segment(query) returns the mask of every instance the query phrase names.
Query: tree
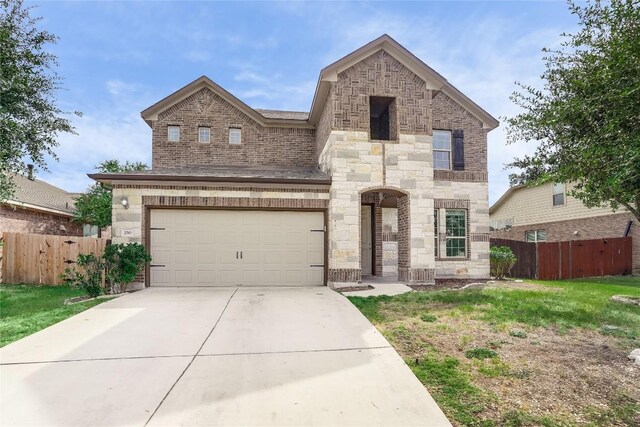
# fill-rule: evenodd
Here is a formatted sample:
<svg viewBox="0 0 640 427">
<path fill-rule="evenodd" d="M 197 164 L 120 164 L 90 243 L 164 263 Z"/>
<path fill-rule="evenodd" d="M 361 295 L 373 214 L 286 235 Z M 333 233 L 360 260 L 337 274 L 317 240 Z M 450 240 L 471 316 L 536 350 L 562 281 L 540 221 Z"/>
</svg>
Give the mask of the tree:
<svg viewBox="0 0 640 427">
<path fill-rule="evenodd" d="M 75 211 L 73 221 L 84 224 L 90 224 L 98 227 L 98 235 L 100 238 L 102 229 L 112 224 L 112 187 L 101 183 L 96 183 L 90 187 L 87 191 L 75 199 Z M 146 164 L 139 162 L 126 162 L 121 164 L 118 160 L 106 160 L 95 167 L 97 171 L 103 173 L 112 173 L 138 171 L 149 169 Z"/>
<path fill-rule="evenodd" d="M 69 115 L 57 107 L 55 95 L 61 87 L 61 79 L 55 71 L 58 59 L 46 48 L 57 41 L 57 37 L 46 31 L 39 30 L 36 25 L 40 19 L 30 17 L 31 7 L 24 7 L 22 0 L 0 0 L 0 201 L 10 198 L 14 192 L 13 173 L 25 173 L 28 162 L 46 170 L 46 155 L 56 159 L 54 148 L 58 145 L 56 138 L 59 133 L 76 133 L 69 120 L 63 116 Z"/>
<path fill-rule="evenodd" d="M 579 6 L 569 0 L 569 10 L 578 18 L 579 28 L 575 34 L 562 33 L 563 40 L 558 50 L 543 48 L 546 70 L 542 76 L 545 87 L 541 90 L 518 82 L 519 89 L 511 97 L 512 101 L 522 108 L 523 112 L 507 120 L 508 143 L 519 141 L 540 143 L 533 155 L 517 158 L 506 166 L 522 170 L 510 176 L 512 184 L 538 184 L 546 182 L 572 183 L 575 187 L 568 193 L 579 199 L 588 207 L 610 206 L 614 211 L 624 205 L 640 222 L 640 2 L 636 0 L 613 0 L 607 3 L 596 0 Z"/>
</svg>

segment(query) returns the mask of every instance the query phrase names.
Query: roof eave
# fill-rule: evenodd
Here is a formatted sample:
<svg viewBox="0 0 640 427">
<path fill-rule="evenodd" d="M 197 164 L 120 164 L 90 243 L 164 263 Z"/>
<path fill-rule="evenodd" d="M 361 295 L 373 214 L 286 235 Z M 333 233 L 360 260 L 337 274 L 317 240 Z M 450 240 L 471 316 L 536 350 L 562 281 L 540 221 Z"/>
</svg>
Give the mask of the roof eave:
<svg viewBox="0 0 640 427">
<path fill-rule="evenodd" d="M 281 119 L 267 118 L 230 93 L 206 76 L 204 75 L 176 91 L 142 111 L 140 115 L 151 128 L 153 122 L 157 120 L 159 114 L 182 100 L 190 96 L 203 88 L 208 88 L 261 125 L 267 127 L 298 127 L 311 128 L 314 126 L 309 125 L 309 120 L 285 119 Z"/>
<path fill-rule="evenodd" d="M 89 177 L 97 181 L 109 184 L 114 181 L 161 181 L 196 182 L 231 183 L 252 183 L 275 184 L 299 184 L 331 186 L 331 178 L 325 179 L 281 178 L 253 177 L 231 177 L 209 176 L 175 175 L 161 175 L 125 174 L 104 174 L 99 173 L 95 174 L 88 174 Z"/>
</svg>

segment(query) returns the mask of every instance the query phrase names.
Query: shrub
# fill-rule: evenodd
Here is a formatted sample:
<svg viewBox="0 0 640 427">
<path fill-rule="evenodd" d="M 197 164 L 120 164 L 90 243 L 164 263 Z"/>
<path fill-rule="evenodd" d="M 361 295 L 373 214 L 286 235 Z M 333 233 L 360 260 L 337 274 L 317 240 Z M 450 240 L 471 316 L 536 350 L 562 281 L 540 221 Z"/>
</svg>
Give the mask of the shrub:
<svg viewBox="0 0 640 427">
<path fill-rule="evenodd" d="M 103 284 L 103 277 L 110 293 L 120 293 L 125 292 L 127 287 L 142 270 L 145 264 L 151 261 L 151 257 L 146 252 L 142 244 L 135 243 L 127 244 L 113 244 L 106 247 L 102 256 L 99 258 L 92 254 L 79 254 L 76 263 L 79 268 L 73 269 L 67 268 L 62 276 L 65 283 L 83 289 L 90 297 L 95 297 L 104 292 Z"/>
<path fill-rule="evenodd" d="M 465 356 L 469 359 L 487 359 L 494 358 L 498 357 L 498 353 L 490 349 L 480 347 L 472 349 L 465 352 Z"/>
<path fill-rule="evenodd" d="M 517 261 L 517 259 L 510 248 L 506 246 L 494 246 L 490 248 L 490 261 L 491 275 L 497 279 L 502 279 L 509 274 L 510 270 Z"/>
<path fill-rule="evenodd" d="M 105 264 L 105 278 L 111 293 L 118 293 L 125 292 L 127 287 L 142 270 L 145 264 L 151 261 L 151 257 L 147 253 L 143 245 L 136 243 L 129 243 L 127 244 L 113 244 L 106 247 L 103 256 Z"/>
<path fill-rule="evenodd" d="M 429 322 L 429 323 L 437 321 L 437 317 L 434 315 L 430 314 L 426 313 L 428 314 L 422 314 L 420 317 L 421 320 L 425 322 Z"/>
<path fill-rule="evenodd" d="M 73 269 L 67 268 L 62 276 L 65 283 L 83 290 L 87 293 L 87 295 L 94 298 L 103 293 L 104 289 L 102 285 L 102 276 L 104 269 L 104 261 L 92 254 L 79 254 L 75 263 L 80 269 Z"/>
</svg>

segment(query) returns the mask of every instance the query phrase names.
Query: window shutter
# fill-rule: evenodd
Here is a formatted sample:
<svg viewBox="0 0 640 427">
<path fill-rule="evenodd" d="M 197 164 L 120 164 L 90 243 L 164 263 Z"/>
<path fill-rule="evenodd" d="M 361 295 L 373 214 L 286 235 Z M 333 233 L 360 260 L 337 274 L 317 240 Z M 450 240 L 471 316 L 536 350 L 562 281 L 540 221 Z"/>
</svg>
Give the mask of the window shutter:
<svg viewBox="0 0 640 427">
<path fill-rule="evenodd" d="M 464 170 L 465 165 L 464 160 L 464 134 L 463 130 L 453 130 L 452 134 L 453 144 L 453 170 Z"/>
</svg>

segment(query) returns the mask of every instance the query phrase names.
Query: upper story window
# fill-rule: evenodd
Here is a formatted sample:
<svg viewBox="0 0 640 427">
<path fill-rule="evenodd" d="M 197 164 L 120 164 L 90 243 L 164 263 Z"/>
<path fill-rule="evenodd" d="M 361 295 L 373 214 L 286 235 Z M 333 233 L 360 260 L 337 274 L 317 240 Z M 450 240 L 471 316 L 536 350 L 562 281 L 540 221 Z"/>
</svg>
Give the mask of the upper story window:
<svg viewBox="0 0 640 427">
<path fill-rule="evenodd" d="M 169 142 L 178 142 L 180 139 L 180 126 L 167 126 L 167 138 Z"/>
<path fill-rule="evenodd" d="M 241 143 L 241 129 L 239 128 L 230 128 L 229 131 L 229 144 L 234 145 L 242 144 Z"/>
<path fill-rule="evenodd" d="M 433 130 L 433 168 L 441 170 L 451 170 L 451 140 L 452 135 L 451 131 L 441 130 Z"/>
<path fill-rule="evenodd" d="M 208 127 L 199 127 L 198 130 L 198 141 L 201 143 L 209 143 L 210 141 L 210 128 Z"/>
<path fill-rule="evenodd" d="M 541 242 L 546 241 L 546 230 L 542 229 L 540 230 L 527 230 L 525 233 L 525 240 L 528 242 Z"/>
<path fill-rule="evenodd" d="M 370 140 L 384 140 L 388 141 L 397 139 L 397 131 L 395 107 L 395 98 L 389 97 L 370 96 L 369 100 L 370 114 Z"/>
<path fill-rule="evenodd" d="M 563 183 L 554 183 L 553 186 L 553 206 L 564 206 L 565 204 L 565 184 Z"/>
</svg>

